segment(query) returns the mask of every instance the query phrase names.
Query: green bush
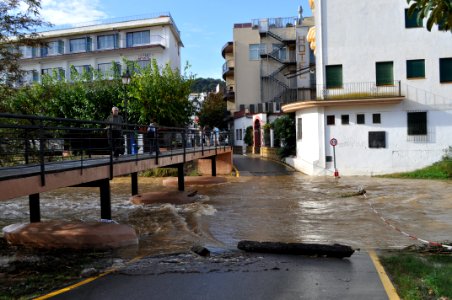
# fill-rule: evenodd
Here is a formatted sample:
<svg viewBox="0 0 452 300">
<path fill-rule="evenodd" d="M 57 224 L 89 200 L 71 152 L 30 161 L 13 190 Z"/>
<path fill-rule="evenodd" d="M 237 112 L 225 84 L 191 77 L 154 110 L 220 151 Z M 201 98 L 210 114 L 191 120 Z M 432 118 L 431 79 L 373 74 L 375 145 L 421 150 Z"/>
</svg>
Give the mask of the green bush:
<svg viewBox="0 0 452 300">
<path fill-rule="evenodd" d="M 244 137 L 244 141 L 247 146 L 253 146 L 253 128 L 252 126 L 248 126 L 246 129 L 245 135 Z"/>
</svg>

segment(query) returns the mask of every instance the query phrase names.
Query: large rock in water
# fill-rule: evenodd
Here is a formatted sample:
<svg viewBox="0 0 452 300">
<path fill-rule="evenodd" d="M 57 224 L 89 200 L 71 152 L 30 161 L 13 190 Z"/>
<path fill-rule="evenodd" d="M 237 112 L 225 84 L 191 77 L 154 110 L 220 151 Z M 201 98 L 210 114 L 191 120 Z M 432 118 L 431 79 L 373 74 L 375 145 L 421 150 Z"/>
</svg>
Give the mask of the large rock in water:
<svg viewBox="0 0 452 300">
<path fill-rule="evenodd" d="M 245 241 L 247 240 L 238 242 L 238 249 L 250 252 L 272 253 L 283 254 L 308 255 L 309 256 L 323 256 L 341 258 L 346 257 L 350 257 L 355 251 L 349 246 L 337 244 L 330 245 L 318 244 L 292 243 L 269 242 Z"/>
<path fill-rule="evenodd" d="M 47 221 L 45 222 L 40 222 L 24 224 L 13 224 L 3 228 L 4 237 L 10 244 L 43 249 L 108 249 L 139 244 L 135 230 L 130 226 L 112 223 L 94 222 L 75 222 L 53 221 Z"/>
</svg>

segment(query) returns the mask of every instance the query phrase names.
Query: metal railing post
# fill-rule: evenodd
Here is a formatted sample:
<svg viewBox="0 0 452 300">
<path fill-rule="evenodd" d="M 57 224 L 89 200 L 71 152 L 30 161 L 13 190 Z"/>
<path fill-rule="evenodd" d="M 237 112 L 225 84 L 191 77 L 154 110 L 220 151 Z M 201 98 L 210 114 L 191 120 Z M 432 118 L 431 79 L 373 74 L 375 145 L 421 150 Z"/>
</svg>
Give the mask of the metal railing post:
<svg viewBox="0 0 452 300">
<path fill-rule="evenodd" d="M 44 150 L 45 152 L 44 137 L 43 121 L 42 118 L 39 122 L 39 131 L 40 151 L 40 171 L 41 185 L 44 186 L 45 186 L 46 182 L 45 181 L 45 159 Z"/>
</svg>

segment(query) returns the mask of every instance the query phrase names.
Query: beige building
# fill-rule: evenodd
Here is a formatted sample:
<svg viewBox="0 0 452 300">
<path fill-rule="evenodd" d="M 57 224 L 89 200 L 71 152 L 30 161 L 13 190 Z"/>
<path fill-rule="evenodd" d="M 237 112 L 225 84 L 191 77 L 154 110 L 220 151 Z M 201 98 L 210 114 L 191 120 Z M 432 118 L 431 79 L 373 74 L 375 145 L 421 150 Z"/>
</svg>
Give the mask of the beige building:
<svg viewBox="0 0 452 300">
<path fill-rule="evenodd" d="M 309 29 L 313 24 L 313 18 L 291 17 L 289 18 L 274 18 L 256 19 L 249 23 L 242 23 L 234 24 L 233 35 L 233 41 L 226 43 L 222 50 L 222 55 L 225 60 L 223 67 L 223 78 L 226 82 L 225 100 L 227 100 L 228 108 L 231 112 L 246 111 L 250 113 L 264 113 L 279 112 L 281 103 L 291 102 L 301 98 L 311 97 L 309 91 L 315 79 L 309 72 L 309 68 L 313 65 L 313 56 L 305 39 Z"/>
<path fill-rule="evenodd" d="M 23 79 L 23 83 L 40 82 L 44 74 L 56 74 L 61 78 L 71 78 L 71 65 L 77 73 L 89 72 L 96 70 L 107 78 L 112 77 L 112 70 L 115 69 L 121 73 L 124 72 L 123 58 L 131 61 L 135 61 L 142 66 L 148 65 L 152 59 L 156 59 L 158 65 L 170 64 L 173 69 L 180 68 L 180 49 L 183 45 L 181 40 L 180 33 L 171 15 L 167 13 L 154 16 L 143 16 L 118 19 L 103 20 L 70 28 L 54 29 L 40 33 L 42 39 L 46 44 L 41 47 L 33 47 L 23 46 L 19 49 L 22 54 L 22 59 L 20 60 L 21 68 L 26 71 L 26 75 Z"/>
</svg>

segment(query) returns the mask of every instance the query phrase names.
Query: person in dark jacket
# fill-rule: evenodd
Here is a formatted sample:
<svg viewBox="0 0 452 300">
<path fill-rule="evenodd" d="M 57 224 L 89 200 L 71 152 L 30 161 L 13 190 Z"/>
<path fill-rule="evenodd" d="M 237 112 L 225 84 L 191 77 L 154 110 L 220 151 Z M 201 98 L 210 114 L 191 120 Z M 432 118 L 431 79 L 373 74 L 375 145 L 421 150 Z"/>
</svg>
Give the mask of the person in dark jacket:
<svg viewBox="0 0 452 300">
<path fill-rule="evenodd" d="M 117 106 L 112 107 L 112 112 L 109 116 L 106 121 L 113 124 L 108 125 L 108 135 L 109 143 L 113 150 L 113 154 L 115 158 L 119 157 L 119 154 L 124 155 L 124 140 L 122 134 L 122 130 L 124 121 L 121 115 L 119 115 L 119 110 Z"/>
<path fill-rule="evenodd" d="M 157 142 L 157 125 L 154 121 L 152 118 L 148 126 L 147 131 L 147 135 L 150 145 L 150 152 L 151 154 L 156 153 L 158 152 L 160 155 L 160 151 L 158 151 Z"/>
</svg>

